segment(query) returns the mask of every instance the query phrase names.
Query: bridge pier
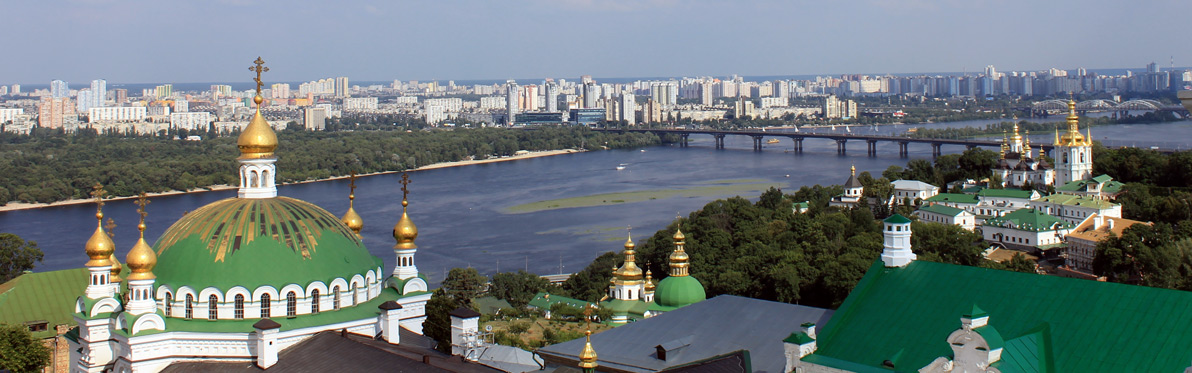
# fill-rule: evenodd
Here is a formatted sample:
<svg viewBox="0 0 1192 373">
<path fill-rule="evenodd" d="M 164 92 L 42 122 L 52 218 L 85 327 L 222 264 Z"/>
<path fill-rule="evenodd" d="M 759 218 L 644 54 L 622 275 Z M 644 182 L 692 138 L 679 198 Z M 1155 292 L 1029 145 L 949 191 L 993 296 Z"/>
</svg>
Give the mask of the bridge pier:
<svg viewBox="0 0 1192 373">
<path fill-rule="evenodd" d="M 876 147 L 877 141 L 878 140 L 866 140 L 867 142 L 867 146 L 868 156 L 871 157 L 876 157 L 877 153 Z"/>
<path fill-rule="evenodd" d="M 846 154 L 846 145 L 847 139 L 836 139 L 836 141 L 838 149 L 838 154 L 842 154 L 840 155 Z"/>
<path fill-rule="evenodd" d="M 941 156 L 942 154 L 941 148 L 942 144 L 938 143 L 931 143 L 932 151 L 932 157 L 935 158 Z"/>
<path fill-rule="evenodd" d="M 794 152 L 798 154 L 802 154 L 803 150 L 803 142 L 804 138 L 802 137 L 795 137 L 794 139 L 793 137 L 794 143 Z"/>
<path fill-rule="evenodd" d="M 753 145 L 754 151 L 758 151 L 758 152 L 762 151 L 762 144 L 763 136 L 758 136 L 754 135 L 756 136 L 751 136 L 753 141 Z"/>
<path fill-rule="evenodd" d="M 909 156 L 908 147 L 909 142 L 901 141 L 899 143 L 898 141 L 899 147 L 899 156 L 902 158 L 906 158 Z"/>
<path fill-rule="evenodd" d="M 681 148 L 685 148 L 689 146 L 689 134 L 681 134 L 680 136 L 681 138 L 679 143 Z"/>
<path fill-rule="evenodd" d="M 715 148 L 716 149 L 724 149 L 725 147 L 724 142 L 725 134 L 714 134 Z"/>
</svg>

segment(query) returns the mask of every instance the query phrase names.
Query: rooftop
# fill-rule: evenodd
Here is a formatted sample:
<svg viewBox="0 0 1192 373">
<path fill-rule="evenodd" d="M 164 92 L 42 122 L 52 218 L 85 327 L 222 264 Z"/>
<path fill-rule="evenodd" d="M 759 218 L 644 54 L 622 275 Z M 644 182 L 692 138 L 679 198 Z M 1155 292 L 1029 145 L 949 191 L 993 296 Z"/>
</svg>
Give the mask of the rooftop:
<svg viewBox="0 0 1192 373">
<path fill-rule="evenodd" d="M 919 211 L 924 211 L 928 212 L 935 213 L 947 216 L 956 216 L 967 212 L 961 209 L 951 207 L 940 204 L 934 204 L 932 205 L 925 205 L 919 208 Z"/>
<path fill-rule="evenodd" d="M 1022 208 L 1000 217 L 997 217 L 986 220 L 983 226 L 989 227 L 994 226 L 1026 231 L 1039 232 L 1063 229 L 1075 227 L 1074 225 L 1066 221 L 1040 211 L 1028 208 Z"/>
<path fill-rule="evenodd" d="M 1030 191 L 1015 189 L 983 189 L 976 193 L 978 197 L 1001 198 L 1008 198 L 1031 199 L 1036 194 L 1034 191 Z"/>
<path fill-rule="evenodd" d="M 1151 224 L 1129 219 L 1110 217 L 1102 217 L 1097 214 L 1092 214 L 1081 223 L 1074 228 L 1066 237 L 1080 239 L 1095 242 L 1099 242 L 1110 237 L 1110 235 L 1120 236 L 1125 229 L 1136 224 Z M 1100 226 L 1096 226 L 1098 217 L 1102 219 Z"/>
<path fill-rule="evenodd" d="M 955 203 L 976 204 L 979 202 L 975 195 L 967 194 L 945 193 L 941 193 L 926 199 L 927 202 L 942 203 Z"/>
<path fill-rule="evenodd" d="M 1036 200 L 1031 202 L 1037 202 L 1057 204 L 1067 206 L 1101 209 L 1108 209 L 1118 205 L 1104 200 L 1083 196 L 1064 194 L 1054 194 Z"/>
<path fill-rule="evenodd" d="M 0 285 L 0 323 L 19 324 L 34 321 L 47 321 L 47 330 L 32 333 L 34 338 L 48 338 L 56 334 L 54 329 L 55 325 L 74 324 L 73 314 L 76 298 L 84 293 L 89 280 L 88 270 L 82 268 L 55 271 L 27 273 Z"/>
<path fill-rule="evenodd" d="M 896 180 L 891 183 L 894 189 L 899 190 L 910 190 L 925 191 L 938 190 L 939 188 L 935 186 L 921 181 L 913 180 Z"/>
</svg>

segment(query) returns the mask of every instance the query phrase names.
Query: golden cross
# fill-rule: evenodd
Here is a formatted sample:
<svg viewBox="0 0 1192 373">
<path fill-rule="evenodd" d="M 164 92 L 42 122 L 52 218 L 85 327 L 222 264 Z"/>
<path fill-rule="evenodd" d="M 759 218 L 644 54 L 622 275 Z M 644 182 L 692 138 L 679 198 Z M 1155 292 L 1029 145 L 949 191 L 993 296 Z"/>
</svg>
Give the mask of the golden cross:
<svg viewBox="0 0 1192 373">
<path fill-rule="evenodd" d="M 143 230 L 145 217 L 147 216 L 147 211 L 146 213 L 145 208 L 150 202 L 147 198 L 146 193 L 142 192 L 138 197 L 136 204 L 140 207 L 136 210 L 140 216 L 140 224 L 138 228 Z"/>
<path fill-rule="evenodd" d="M 593 308 L 591 304 L 587 304 L 584 309 L 583 313 L 585 316 L 585 320 L 587 324 L 587 328 L 590 332 L 590 324 L 591 318 L 593 314 Z"/>
<path fill-rule="evenodd" d="M 400 183 L 403 185 L 401 189 L 403 193 L 403 201 L 407 199 L 408 191 L 408 186 L 411 182 L 409 178 L 407 173 L 403 173 L 401 179 Z"/>
<path fill-rule="evenodd" d="M 357 174 L 354 170 L 350 172 L 349 180 L 350 182 L 350 198 L 354 198 L 354 190 L 356 189 L 356 185 L 355 183 Z"/>
<path fill-rule="evenodd" d="M 103 198 L 106 194 L 106 192 L 101 184 L 97 182 L 93 187 L 93 191 L 89 194 L 95 199 L 97 206 L 97 211 L 101 209 L 104 204 Z"/>
<path fill-rule="evenodd" d="M 112 218 L 107 218 L 107 222 L 104 226 L 110 238 L 114 238 L 114 230 L 117 226 Z"/>
<path fill-rule="evenodd" d="M 261 79 L 261 74 L 264 72 L 268 72 L 270 68 L 262 66 L 265 62 L 259 56 L 253 63 L 257 66 L 250 67 L 249 70 L 255 72 L 257 76 L 253 79 L 256 83 L 256 90 L 257 96 L 261 94 L 263 83 Z"/>
</svg>

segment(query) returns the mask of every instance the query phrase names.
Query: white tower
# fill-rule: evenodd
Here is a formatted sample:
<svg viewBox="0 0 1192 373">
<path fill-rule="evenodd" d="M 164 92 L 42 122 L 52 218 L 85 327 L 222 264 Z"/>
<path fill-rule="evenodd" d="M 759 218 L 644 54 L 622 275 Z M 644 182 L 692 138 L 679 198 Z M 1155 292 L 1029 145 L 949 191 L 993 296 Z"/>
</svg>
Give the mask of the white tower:
<svg viewBox="0 0 1192 373">
<path fill-rule="evenodd" d="M 884 246 L 881 258 L 886 267 L 902 267 L 914 261 L 917 257 L 911 250 L 911 221 L 902 215 L 894 214 L 883 221 Z"/>
<path fill-rule="evenodd" d="M 274 164 L 276 160 L 274 153 L 278 143 L 276 135 L 261 114 L 260 107 L 263 102 L 261 94 L 262 83 L 260 79 L 260 73 L 269 70 L 261 66 L 264 62 L 259 58 L 254 63 L 258 64 L 253 70 L 257 72 L 257 93 L 253 100 L 257 107 L 254 115 L 250 122 L 243 130 L 239 136 L 237 142 L 241 155 L 238 160 L 241 164 L 239 171 L 240 181 L 238 198 L 262 199 L 277 197 L 275 182 L 276 168 Z"/>
<path fill-rule="evenodd" d="M 1087 137 L 1081 134 L 1078 127 L 1078 118 L 1073 100 L 1069 100 L 1068 106 L 1069 112 L 1067 119 L 1068 131 L 1061 135 L 1057 131 L 1055 141 L 1055 155 L 1056 185 L 1060 186 L 1072 181 L 1091 179 L 1093 165 L 1091 148 L 1092 140 L 1090 131 Z"/>
<path fill-rule="evenodd" d="M 405 280 L 414 277 L 418 276 L 418 270 L 415 264 L 414 257 L 417 251 L 417 247 L 414 242 L 418 235 L 417 228 L 409 217 L 407 212 L 408 202 L 408 189 L 409 179 L 407 174 L 402 174 L 402 182 L 403 202 L 402 200 L 403 213 L 401 218 L 394 228 L 393 232 L 394 238 L 398 241 L 394 248 L 397 259 L 393 275 L 401 280 Z"/>
</svg>

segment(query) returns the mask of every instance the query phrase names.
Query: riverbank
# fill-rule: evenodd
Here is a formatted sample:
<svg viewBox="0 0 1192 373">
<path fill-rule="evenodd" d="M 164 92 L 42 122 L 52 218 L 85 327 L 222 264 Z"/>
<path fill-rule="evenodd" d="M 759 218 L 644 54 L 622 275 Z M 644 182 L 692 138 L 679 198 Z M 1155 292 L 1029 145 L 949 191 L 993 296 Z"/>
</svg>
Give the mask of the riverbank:
<svg viewBox="0 0 1192 373">
<path fill-rule="evenodd" d="M 457 167 L 480 164 L 510 161 L 541 157 L 583 152 L 586 150 L 574 149 L 561 149 L 563 150 L 531 151 L 511 156 L 478 160 L 470 160 L 451 162 L 445 162 L 422 166 L 411 170 L 387 171 L 356 175 L 358 177 L 363 177 L 412 171 L 419 171 L 451 167 Z M 49 203 L 34 203 L 10 202 L 0 207 L 0 212 L 12 211 L 92 203 L 94 199 L 74 199 Z M 237 186 L 225 185 L 214 185 L 182 192 L 177 190 L 145 194 L 151 198 L 165 196 L 237 189 Z M 336 176 L 327 178 L 280 184 L 285 185 L 300 184 L 346 179 L 350 176 Z M 105 201 L 117 201 L 137 198 L 137 196 L 124 196 L 106 199 Z"/>
</svg>

